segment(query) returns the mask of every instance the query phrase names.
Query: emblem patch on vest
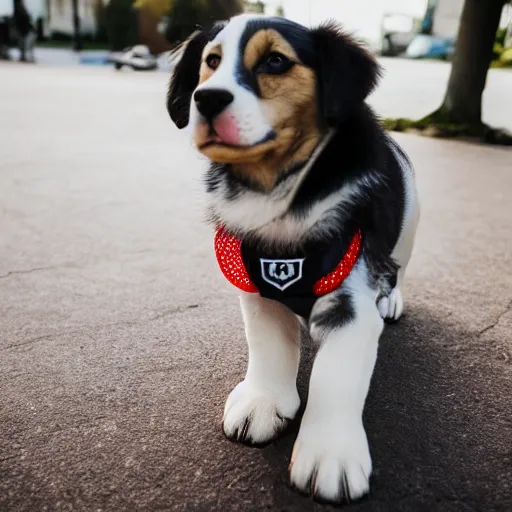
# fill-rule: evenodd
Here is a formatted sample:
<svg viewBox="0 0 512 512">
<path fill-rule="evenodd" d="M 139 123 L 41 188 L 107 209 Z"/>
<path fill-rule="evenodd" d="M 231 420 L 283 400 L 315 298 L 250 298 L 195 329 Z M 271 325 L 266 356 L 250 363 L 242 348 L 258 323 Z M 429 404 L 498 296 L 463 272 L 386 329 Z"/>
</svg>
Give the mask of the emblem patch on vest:
<svg viewBox="0 0 512 512">
<path fill-rule="evenodd" d="M 302 271 L 304 258 L 300 259 L 266 259 L 260 258 L 261 266 L 261 274 L 263 279 L 268 283 L 282 291 L 298 281 L 302 278 Z"/>
</svg>

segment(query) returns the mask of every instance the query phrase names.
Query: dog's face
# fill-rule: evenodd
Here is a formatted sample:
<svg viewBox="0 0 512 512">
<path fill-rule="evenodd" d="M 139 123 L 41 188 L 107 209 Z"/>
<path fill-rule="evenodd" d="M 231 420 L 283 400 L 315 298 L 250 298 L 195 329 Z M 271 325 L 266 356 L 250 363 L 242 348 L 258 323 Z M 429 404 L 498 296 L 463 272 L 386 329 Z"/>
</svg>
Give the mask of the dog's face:
<svg viewBox="0 0 512 512">
<path fill-rule="evenodd" d="M 376 83 L 378 69 L 374 60 L 359 46 L 332 24 L 313 30 L 281 18 L 241 15 L 230 20 L 226 25 L 195 34 L 187 43 L 173 76 L 169 90 L 168 107 L 171 117 L 180 129 L 190 123 L 198 149 L 213 162 L 233 164 L 235 171 L 243 173 L 267 190 L 274 185 L 279 174 L 307 160 L 325 130 L 340 123 L 350 110 L 361 103 Z"/>
</svg>

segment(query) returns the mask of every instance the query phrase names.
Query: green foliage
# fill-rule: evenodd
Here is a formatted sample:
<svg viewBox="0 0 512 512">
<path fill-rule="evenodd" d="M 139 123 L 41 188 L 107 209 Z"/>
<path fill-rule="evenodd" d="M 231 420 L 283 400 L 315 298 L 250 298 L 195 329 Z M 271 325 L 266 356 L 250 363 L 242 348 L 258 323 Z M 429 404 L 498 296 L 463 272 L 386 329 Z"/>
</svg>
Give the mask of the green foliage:
<svg viewBox="0 0 512 512">
<path fill-rule="evenodd" d="M 440 138 L 455 138 L 468 141 L 507 146 L 512 146 L 512 134 L 505 129 L 493 128 L 482 123 L 474 124 L 458 124 L 449 121 L 447 112 L 441 108 L 422 119 L 418 120 L 413 120 L 405 118 L 387 118 L 382 120 L 383 127 L 387 130 L 393 131 L 414 133 L 425 136 Z"/>
<path fill-rule="evenodd" d="M 454 137 L 461 136 L 476 137 L 480 136 L 484 125 L 481 123 L 475 125 L 456 123 L 450 118 L 449 114 L 445 108 L 441 107 L 440 108 L 421 119 L 417 120 L 413 120 L 405 118 L 392 118 L 384 119 L 382 123 L 385 129 L 393 131 L 406 132 L 414 131 L 426 135 L 438 137 Z"/>
<path fill-rule="evenodd" d="M 111 49 L 116 51 L 124 49 L 126 47 L 136 44 L 137 40 L 137 15 L 133 5 L 133 0 L 111 0 L 105 10 L 105 29 Z"/>
<path fill-rule="evenodd" d="M 499 44 L 503 48 L 507 30 L 505 29 L 507 28 L 499 28 L 497 31 L 496 35 L 495 44 Z"/>
<path fill-rule="evenodd" d="M 500 60 L 503 64 L 508 66 L 512 66 L 512 48 L 507 48 L 509 49 L 506 49 L 501 53 Z"/>
<path fill-rule="evenodd" d="M 495 42 L 493 48 L 493 54 L 492 61 L 490 67 L 493 68 L 509 67 L 512 66 L 512 49 L 504 47 L 507 29 L 502 28 L 497 31 Z"/>
</svg>

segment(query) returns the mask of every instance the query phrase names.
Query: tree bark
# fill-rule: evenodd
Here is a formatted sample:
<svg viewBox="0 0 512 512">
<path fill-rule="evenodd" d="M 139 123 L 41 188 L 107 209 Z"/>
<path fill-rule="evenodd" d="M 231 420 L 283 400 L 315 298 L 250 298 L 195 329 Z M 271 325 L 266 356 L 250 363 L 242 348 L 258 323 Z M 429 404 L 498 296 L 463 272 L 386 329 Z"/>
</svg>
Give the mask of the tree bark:
<svg viewBox="0 0 512 512">
<path fill-rule="evenodd" d="M 492 57 L 492 50 L 502 10 L 505 0 L 465 0 L 456 42 L 456 49 L 452 65 L 452 69 L 445 97 L 439 112 L 444 122 L 457 124 L 478 125 L 482 124 L 481 113 L 482 96 L 485 85 L 487 73 Z"/>
</svg>

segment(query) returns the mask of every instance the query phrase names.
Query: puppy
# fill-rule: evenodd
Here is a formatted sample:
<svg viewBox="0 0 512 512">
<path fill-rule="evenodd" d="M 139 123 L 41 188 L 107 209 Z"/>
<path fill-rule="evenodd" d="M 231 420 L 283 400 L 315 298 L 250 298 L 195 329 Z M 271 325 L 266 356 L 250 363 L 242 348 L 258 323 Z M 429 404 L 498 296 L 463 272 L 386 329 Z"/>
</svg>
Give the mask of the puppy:
<svg viewBox="0 0 512 512">
<path fill-rule="evenodd" d="M 396 321 L 403 312 L 402 290 L 405 269 L 410 257 L 419 214 L 412 166 L 403 151 L 383 130 L 364 100 L 377 84 L 380 68 L 370 55 L 332 23 L 311 30 L 282 18 L 241 15 L 208 31 L 196 32 L 182 48 L 182 55 L 171 80 L 168 95 L 168 111 L 178 128 L 189 126 L 198 150 L 212 161 L 205 178 L 211 220 L 216 228 L 215 247 L 219 265 L 226 278 L 241 290 L 241 305 L 249 351 L 248 369 L 244 380 L 233 389 L 225 405 L 223 428 L 228 439 L 257 445 L 274 439 L 295 416 L 301 403 L 295 386 L 300 357 L 299 338 L 301 322 L 306 325 L 318 350 L 311 374 L 308 399 L 289 467 L 292 486 L 319 499 L 335 503 L 359 498 L 368 492 L 372 465 L 362 414 L 377 354 L 378 341 L 385 321 Z"/>
</svg>

